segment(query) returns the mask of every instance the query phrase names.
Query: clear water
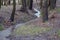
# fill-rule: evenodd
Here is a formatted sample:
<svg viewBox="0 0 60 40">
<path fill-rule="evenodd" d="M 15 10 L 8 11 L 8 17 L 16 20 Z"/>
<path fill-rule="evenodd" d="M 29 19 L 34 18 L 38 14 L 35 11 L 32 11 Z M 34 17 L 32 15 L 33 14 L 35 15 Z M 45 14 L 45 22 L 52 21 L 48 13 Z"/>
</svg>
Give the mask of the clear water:
<svg viewBox="0 0 60 40">
<path fill-rule="evenodd" d="M 34 8 L 35 12 L 36 11 L 38 12 L 33 15 L 36 15 L 38 17 L 42 16 L 39 14 L 42 13 L 38 10 Z"/>
</svg>

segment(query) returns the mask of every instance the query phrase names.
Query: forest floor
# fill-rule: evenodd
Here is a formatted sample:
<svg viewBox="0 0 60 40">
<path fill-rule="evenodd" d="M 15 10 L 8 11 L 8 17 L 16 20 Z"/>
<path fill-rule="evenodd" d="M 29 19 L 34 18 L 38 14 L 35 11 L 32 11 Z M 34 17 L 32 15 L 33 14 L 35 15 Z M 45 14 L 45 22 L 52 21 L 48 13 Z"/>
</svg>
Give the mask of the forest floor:
<svg viewBox="0 0 60 40">
<path fill-rule="evenodd" d="M 35 11 L 33 10 L 29 10 L 28 8 L 28 12 L 30 13 L 27 13 L 19 11 L 21 9 L 21 5 L 16 5 L 16 10 L 15 15 L 14 24 L 24 23 L 37 18 L 38 17 L 34 15 L 35 13 Z M 13 8 L 12 5 L 8 5 L 6 6 L 2 6 L 0 10 L 0 23 L 4 25 L 4 28 L 6 28 L 12 25 L 9 23 L 9 21 L 12 11 Z M 39 10 L 40 10 L 39 5 L 38 3 L 40 2 L 38 0 L 36 4 L 36 1 L 34 0 L 33 7 Z M 37 4 L 38 4 L 38 5 L 37 6 Z"/>
<path fill-rule="evenodd" d="M 13 33 L 14 34 L 14 37 L 13 40 L 60 40 L 60 0 L 57 1 L 57 7 L 55 11 L 57 12 L 55 13 L 55 18 L 54 19 L 49 19 L 49 21 L 45 23 L 42 23 L 42 21 L 41 18 L 35 18 L 34 14 L 33 14 L 34 17 L 32 18 L 33 20 L 29 21 L 30 19 L 29 18 L 31 18 L 31 15 L 29 17 L 25 18 L 27 16 L 27 14 L 25 14 L 18 11 L 19 13 L 16 14 L 17 16 L 16 16 L 17 18 L 16 19 L 18 21 L 17 23 L 19 22 L 19 23 L 23 23 L 23 21 L 21 20 L 22 22 L 20 22 L 21 17 L 25 21 L 25 19 L 29 19 L 28 21 L 30 22 L 27 22 L 21 25 L 21 24 L 18 24 L 16 25 L 17 28 L 14 31 Z M 6 18 L 4 19 L 5 20 L 5 19 L 8 20 L 10 16 L 10 14 L 12 12 L 12 8 L 11 8 L 8 6 L 8 7 L 6 7 L 6 6 L 2 7 L 2 9 L 0 10 L 1 13 L 0 14 L 2 14 L 0 15 L 1 16 L 1 15 L 4 16 L 3 18 Z M 35 8 L 37 8 L 39 10 L 39 8 L 37 6 L 34 5 Z M 4 37 L 0 34 L 1 36 L 0 36 L 0 39 Z M 3 11 L 1 11 L 1 10 L 4 9 Z M 6 9 L 7 9 L 7 12 L 6 12 Z M 17 8 L 18 9 L 21 7 Z M 19 19 L 19 21 L 17 19 Z M 3 40 L 5 40 L 4 38 Z M 10 26 L 7 26 L 10 27 Z M 18 6 L 20 6 L 18 5 Z M 2 12 L 4 12 L 2 13 Z M 12 6 L 11 7 L 12 7 Z M 8 9 L 7 8 L 8 8 Z M 4 15 L 5 14 L 5 15 Z M 19 16 L 18 16 L 19 15 Z M 24 17 L 23 17 L 24 16 Z M 7 19 L 8 18 L 8 19 Z M 35 18 L 35 19 L 34 19 Z M 1 37 L 2 36 L 2 37 Z"/>
<path fill-rule="evenodd" d="M 19 11 L 21 7 L 20 5 L 16 5 L 16 10 L 15 14 L 16 12 L 14 20 L 14 24 L 24 23 L 33 19 L 38 18 L 34 15 L 35 13 L 33 11 L 29 10 L 29 13 L 26 13 Z M 12 11 L 12 7 L 13 9 L 12 5 L 8 6 L 2 6 L 2 8 L 0 10 L 0 21 L 2 25 L 3 23 L 4 27 L 8 27 L 12 25 L 8 22 L 10 18 Z"/>
<path fill-rule="evenodd" d="M 13 34 L 14 32 L 15 38 L 14 36 L 13 40 L 60 40 L 60 0 L 57 1 L 57 6 L 55 10 L 55 18 L 53 19 L 49 19 L 49 21 L 45 23 L 42 23 L 42 22 L 41 18 L 38 18 L 34 20 L 28 22 L 22 25 L 17 24 L 19 25 L 15 25 L 18 27 L 14 30 Z"/>
<path fill-rule="evenodd" d="M 15 37 L 14 36 L 13 40 L 60 40 L 60 10 L 59 13 L 57 11 L 55 15 L 56 15 L 54 19 L 49 20 L 48 22 L 44 23 L 41 22 L 41 18 L 36 18 L 38 19 L 33 20 L 22 25 L 16 25 L 17 27 L 13 33 L 14 33 Z"/>
</svg>

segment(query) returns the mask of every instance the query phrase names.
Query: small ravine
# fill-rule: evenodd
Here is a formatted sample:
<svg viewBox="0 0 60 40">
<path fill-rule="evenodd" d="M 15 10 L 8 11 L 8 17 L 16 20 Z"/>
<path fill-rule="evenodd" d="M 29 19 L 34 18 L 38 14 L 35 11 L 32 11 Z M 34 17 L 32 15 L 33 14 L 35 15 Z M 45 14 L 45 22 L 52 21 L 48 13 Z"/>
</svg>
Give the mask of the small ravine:
<svg viewBox="0 0 60 40">
<path fill-rule="evenodd" d="M 7 38 L 5 38 L 11 34 L 11 28 L 8 28 L 8 29 L 1 31 L 0 32 L 0 40 L 10 40 Z M 34 14 L 35 16 L 40 17 L 40 11 L 34 8 L 34 9 L 37 13 Z M 16 27 L 19 25 L 20 25 L 22 24 L 17 24 Z"/>
</svg>

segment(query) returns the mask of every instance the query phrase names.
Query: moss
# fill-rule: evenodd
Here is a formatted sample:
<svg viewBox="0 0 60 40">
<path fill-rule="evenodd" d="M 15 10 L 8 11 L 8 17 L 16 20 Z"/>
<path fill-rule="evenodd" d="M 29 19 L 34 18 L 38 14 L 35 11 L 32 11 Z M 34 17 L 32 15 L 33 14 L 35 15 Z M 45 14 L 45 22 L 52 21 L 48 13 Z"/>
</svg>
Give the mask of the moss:
<svg viewBox="0 0 60 40">
<path fill-rule="evenodd" d="M 16 34 L 14 35 L 34 35 L 38 34 L 49 31 L 51 29 L 47 27 L 41 27 L 29 25 L 27 25 L 29 26 L 25 25 L 20 27 L 16 29 L 15 29 L 14 33 Z"/>
<path fill-rule="evenodd" d="M 60 30 L 58 30 L 57 33 L 58 36 L 60 36 Z"/>
<path fill-rule="evenodd" d="M 56 12 L 60 12 L 60 8 L 55 9 L 58 11 Z"/>
<path fill-rule="evenodd" d="M 3 30 L 3 26 L 1 24 L 0 26 L 0 31 L 2 31 Z"/>
</svg>

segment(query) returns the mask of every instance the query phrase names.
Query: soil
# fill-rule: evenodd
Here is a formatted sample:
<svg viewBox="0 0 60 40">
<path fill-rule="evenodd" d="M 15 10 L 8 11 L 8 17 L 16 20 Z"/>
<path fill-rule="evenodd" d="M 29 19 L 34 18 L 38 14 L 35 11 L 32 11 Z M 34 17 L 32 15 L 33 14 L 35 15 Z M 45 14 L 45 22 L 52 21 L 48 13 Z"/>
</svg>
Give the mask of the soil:
<svg viewBox="0 0 60 40">
<path fill-rule="evenodd" d="M 59 35 L 55 34 L 58 32 L 56 31 L 60 29 L 60 12 L 55 12 L 55 18 L 51 19 L 49 19 L 49 21 L 45 23 L 42 23 L 42 22 L 41 18 L 38 18 L 27 23 L 25 24 L 28 25 L 37 25 L 41 27 L 52 27 L 52 31 L 51 29 L 50 31 L 46 33 L 42 33 L 41 35 L 36 35 L 32 36 L 26 35 L 28 36 L 22 36 L 14 37 L 13 40 L 60 40 L 60 39 Z M 60 8 L 60 6 L 58 6 L 59 5 L 60 5 L 59 1 L 60 2 L 59 0 L 57 2 L 57 9 L 58 8 Z M 57 11 L 56 9 L 55 11 Z"/>
<path fill-rule="evenodd" d="M 43 24 L 41 18 L 38 18 L 36 19 L 36 15 L 35 17 L 32 12 L 32 15 L 33 16 L 20 12 L 21 11 L 16 11 L 15 18 L 15 23 L 19 24 L 17 23 L 23 23 L 29 21 L 31 22 L 29 22 L 25 25 L 31 25 L 29 24 L 36 25 L 45 27 L 49 27 L 47 26 L 52 27 L 52 31 L 51 29 L 50 31 L 46 33 L 42 33 L 41 35 L 27 36 L 29 35 L 25 36 L 14 37 L 13 40 L 60 40 L 60 38 L 57 34 L 56 36 L 57 29 L 58 31 L 60 28 L 60 13 L 56 12 L 55 17 L 54 19 L 50 19 L 48 22 L 44 23 Z M 0 11 L 1 16 L 3 16 L 4 20 L 7 20 L 5 21 L 9 20 L 11 12 L 12 12 L 12 6 L 6 6 L 8 7 L 4 6 L 3 8 L 3 5 Z M 57 1 L 57 9 L 59 7 L 60 8 L 59 4 L 60 5 L 60 2 L 59 0 Z M 39 6 L 37 7 L 34 3 L 34 7 L 38 9 L 39 10 L 38 8 L 39 8 Z M 31 20 L 34 19 L 36 20 L 31 21 L 29 20 Z M 15 10 L 19 9 L 18 10 L 20 9 L 20 7 Z M 36 4 L 35 0 L 34 1 Z M 18 4 L 17 7 L 19 6 Z M 8 27 L 10 27 L 9 25 Z M 38 2 L 39 2 L 39 1 L 38 0 Z M 6 24 L 6 26 L 7 26 L 7 25 Z"/>
</svg>

